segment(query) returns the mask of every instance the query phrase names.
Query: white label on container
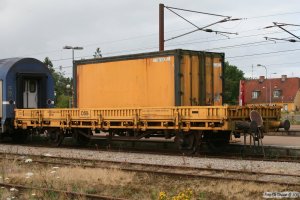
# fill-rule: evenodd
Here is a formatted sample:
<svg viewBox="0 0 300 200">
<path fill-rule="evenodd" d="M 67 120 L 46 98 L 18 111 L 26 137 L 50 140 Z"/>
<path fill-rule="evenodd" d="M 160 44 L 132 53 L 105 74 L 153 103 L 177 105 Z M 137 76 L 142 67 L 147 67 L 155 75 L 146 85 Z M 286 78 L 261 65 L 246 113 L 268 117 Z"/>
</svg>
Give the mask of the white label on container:
<svg viewBox="0 0 300 200">
<path fill-rule="evenodd" d="M 171 60 L 171 58 L 169 57 L 156 57 L 158 58 L 153 58 L 153 62 L 166 62 Z"/>
<path fill-rule="evenodd" d="M 213 63 L 213 67 L 221 67 L 223 65 L 220 63 Z"/>
</svg>

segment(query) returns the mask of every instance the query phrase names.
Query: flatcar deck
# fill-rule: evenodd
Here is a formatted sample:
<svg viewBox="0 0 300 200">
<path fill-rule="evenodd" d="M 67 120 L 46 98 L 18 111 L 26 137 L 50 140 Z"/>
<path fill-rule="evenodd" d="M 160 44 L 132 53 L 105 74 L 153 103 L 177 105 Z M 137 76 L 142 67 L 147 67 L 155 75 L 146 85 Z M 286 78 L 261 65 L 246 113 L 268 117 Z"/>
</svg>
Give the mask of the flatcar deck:
<svg viewBox="0 0 300 200">
<path fill-rule="evenodd" d="M 42 127 L 55 127 L 63 129 L 74 128 L 88 128 L 94 130 L 101 130 L 106 131 L 112 129 L 130 129 L 138 131 L 155 130 L 174 130 L 189 131 L 193 130 L 232 131 L 236 129 L 235 124 L 238 121 L 250 121 L 249 115 L 252 110 L 258 111 L 264 120 L 264 125 L 268 130 L 278 128 L 280 121 L 280 111 L 281 107 L 273 106 L 258 106 L 254 107 L 242 106 L 192 106 L 188 107 L 166 107 L 144 108 L 117 108 L 89 109 L 85 108 L 79 109 L 15 109 L 15 119 L 14 123 L 15 127 L 24 129 Z"/>
</svg>

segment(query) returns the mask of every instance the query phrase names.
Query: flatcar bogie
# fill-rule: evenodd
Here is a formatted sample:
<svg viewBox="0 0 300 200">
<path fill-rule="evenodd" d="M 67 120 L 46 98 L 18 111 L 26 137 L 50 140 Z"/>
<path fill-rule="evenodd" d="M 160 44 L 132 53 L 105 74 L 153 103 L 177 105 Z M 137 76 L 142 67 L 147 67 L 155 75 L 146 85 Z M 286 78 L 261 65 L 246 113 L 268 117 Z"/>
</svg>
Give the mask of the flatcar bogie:
<svg viewBox="0 0 300 200">
<path fill-rule="evenodd" d="M 181 153 L 188 155 L 195 153 L 198 149 L 200 144 L 201 144 L 202 139 L 203 131 L 192 131 L 188 132 L 177 132 L 176 135 L 175 140 Z"/>
<path fill-rule="evenodd" d="M 204 141 L 207 143 L 210 150 L 210 151 L 218 153 L 224 151 L 227 145 L 229 144 L 231 135 L 231 131 L 222 131 L 224 132 L 216 131 L 218 132 L 210 131 L 206 131 L 204 134 Z"/>
<path fill-rule="evenodd" d="M 18 144 L 23 143 L 25 143 L 28 137 L 29 133 L 29 132 L 30 131 L 21 129 L 17 129 L 15 130 L 14 130 L 10 136 L 11 136 L 13 142 Z"/>
<path fill-rule="evenodd" d="M 65 135 L 64 136 L 64 131 L 62 129 L 56 128 L 48 128 L 50 129 L 46 129 L 46 134 L 49 144 L 53 146 L 60 146 L 62 143 L 64 139 Z"/>
<path fill-rule="evenodd" d="M 90 141 L 91 134 L 92 134 L 90 129 L 78 129 L 74 128 L 76 129 L 72 129 L 72 136 L 75 141 L 77 145 L 82 146 L 86 146 Z"/>
</svg>

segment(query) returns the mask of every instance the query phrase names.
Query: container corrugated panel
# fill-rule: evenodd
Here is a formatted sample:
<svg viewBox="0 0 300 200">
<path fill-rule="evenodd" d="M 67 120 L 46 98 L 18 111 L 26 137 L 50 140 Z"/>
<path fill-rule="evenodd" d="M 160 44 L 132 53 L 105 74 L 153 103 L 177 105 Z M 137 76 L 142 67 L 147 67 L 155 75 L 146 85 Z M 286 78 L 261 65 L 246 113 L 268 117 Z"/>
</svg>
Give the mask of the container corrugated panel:
<svg viewBox="0 0 300 200">
<path fill-rule="evenodd" d="M 76 86 L 76 97 L 77 107 L 82 108 L 125 107 L 153 107 L 176 106 L 216 105 L 222 105 L 222 97 L 223 83 L 222 76 L 223 72 L 224 54 L 218 53 L 183 50 L 177 50 L 130 55 L 78 61 L 75 62 Z"/>
</svg>

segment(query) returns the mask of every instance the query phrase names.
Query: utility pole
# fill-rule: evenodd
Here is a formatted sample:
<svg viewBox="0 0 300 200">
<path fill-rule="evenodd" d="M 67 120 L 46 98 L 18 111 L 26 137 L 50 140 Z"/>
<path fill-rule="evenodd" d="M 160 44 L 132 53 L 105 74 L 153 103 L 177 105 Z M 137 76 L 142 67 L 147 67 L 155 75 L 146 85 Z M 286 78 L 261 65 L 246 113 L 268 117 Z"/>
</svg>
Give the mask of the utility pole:
<svg viewBox="0 0 300 200">
<path fill-rule="evenodd" d="M 159 51 L 164 51 L 164 4 L 159 4 Z"/>
</svg>

